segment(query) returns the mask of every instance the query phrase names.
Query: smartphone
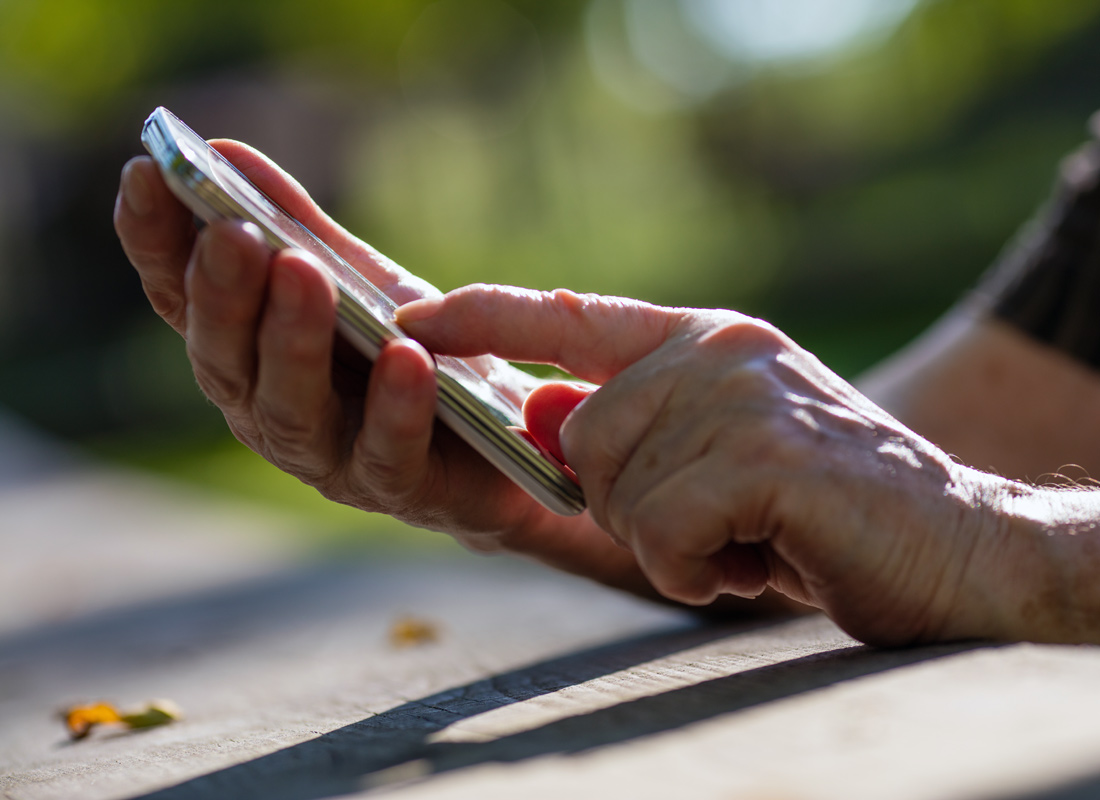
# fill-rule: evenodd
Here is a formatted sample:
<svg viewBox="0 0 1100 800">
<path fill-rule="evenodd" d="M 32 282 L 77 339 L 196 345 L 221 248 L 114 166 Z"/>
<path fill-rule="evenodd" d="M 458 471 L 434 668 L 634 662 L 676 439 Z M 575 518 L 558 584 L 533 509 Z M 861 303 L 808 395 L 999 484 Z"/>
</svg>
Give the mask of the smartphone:
<svg viewBox="0 0 1100 800">
<path fill-rule="evenodd" d="M 408 337 L 394 321 L 395 303 L 259 189 L 222 156 L 166 108 L 157 108 L 145 122 L 141 141 L 157 163 L 169 188 L 202 222 L 237 218 L 257 225 L 272 249 L 299 248 L 318 258 L 338 289 L 337 326 L 340 333 L 368 358 L 374 359 L 388 340 Z M 565 515 L 579 514 L 585 507 L 584 496 L 572 473 L 522 436 L 522 413 L 508 397 L 461 359 L 435 355 L 439 418 L 492 464 L 549 510 Z"/>
</svg>

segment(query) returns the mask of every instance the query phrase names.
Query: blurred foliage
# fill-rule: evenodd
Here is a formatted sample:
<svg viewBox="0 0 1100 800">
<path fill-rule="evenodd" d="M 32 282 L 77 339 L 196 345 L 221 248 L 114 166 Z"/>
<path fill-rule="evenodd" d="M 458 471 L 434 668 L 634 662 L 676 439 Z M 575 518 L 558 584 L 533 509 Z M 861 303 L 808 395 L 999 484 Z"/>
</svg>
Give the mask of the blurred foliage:
<svg viewBox="0 0 1100 800">
<path fill-rule="evenodd" d="M 407 0 L 400 2 L 249 0 L 165 5 L 155 0 L 3 0 L 0 4 L 0 385 L 0 403 L 51 430 L 136 461 L 212 483 L 271 481 L 261 465 L 251 478 L 233 448 L 181 446 L 178 441 L 224 442 L 220 418 L 195 389 L 178 339 L 152 316 L 113 236 L 108 219 L 120 165 L 139 150 L 140 122 L 156 104 L 168 105 L 204 135 L 244 138 L 285 165 L 336 218 L 406 266 L 446 289 L 475 280 L 638 296 L 660 303 L 735 307 L 772 319 L 845 375 L 855 374 L 914 335 L 971 285 L 1045 195 L 1058 160 L 1084 137 L 1084 119 L 1100 102 L 1100 0 L 924 0 L 897 27 L 855 38 L 846 47 L 805 59 L 762 61 L 716 46 L 714 32 L 698 23 L 706 4 L 757 0 Z"/>
<path fill-rule="evenodd" d="M 104 116 L 125 105 L 125 93 L 188 79 L 216 79 L 226 71 L 261 63 L 275 70 L 292 71 L 306 58 L 350 82 L 363 81 L 392 85 L 397 82 L 397 56 L 411 27 L 434 5 L 432 0 L 368 3 L 351 0 L 314 0 L 306 6 L 295 0 L 198 0 L 169 6 L 159 0 L 4 0 L 0 5 L 0 78 L 7 101 L 5 113 L 40 129 L 85 127 L 88 115 Z M 471 26 L 450 37 L 444 29 L 423 44 L 432 46 L 443 64 L 463 51 L 507 55 L 507 28 L 486 30 Z M 528 0 L 513 5 L 539 22 L 543 36 L 574 19 L 581 0 L 564 0 L 551 4 Z M 473 0 L 465 6 L 492 5 L 488 0 Z"/>
</svg>

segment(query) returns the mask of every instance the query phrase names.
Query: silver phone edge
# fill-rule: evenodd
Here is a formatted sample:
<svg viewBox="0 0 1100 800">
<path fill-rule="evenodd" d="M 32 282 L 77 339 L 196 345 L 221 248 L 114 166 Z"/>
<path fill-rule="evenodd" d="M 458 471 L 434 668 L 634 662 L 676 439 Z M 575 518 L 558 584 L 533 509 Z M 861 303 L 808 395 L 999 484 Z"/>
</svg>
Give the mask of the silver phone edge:
<svg viewBox="0 0 1100 800">
<path fill-rule="evenodd" d="M 441 420 L 495 467 L 549 510 L 562 515 L 576 515 L 585 509 L 584 493 L 576 483 L 501 425 L 459 382 L 437 369 L 436 373 L 439 403 L 437 413 Z M 168 182 L 192 197 L 203 209 L 191 209 L 207 221 L 218 218 L 239 218 L 257 224 L 274 250 L 291 246 L 221 191 L 210 191 L 207 184 L 214 184 L 179 151 L 160 118 L 161 112 L 172 113 L 160 107 L 146 121 L 141 139 Z M 375 359 L 384 342 L 404 334 L 385 325 L 359 303 L 333 276 L 338 288 L 338 329 L 368 358 Z"/>
</svg>

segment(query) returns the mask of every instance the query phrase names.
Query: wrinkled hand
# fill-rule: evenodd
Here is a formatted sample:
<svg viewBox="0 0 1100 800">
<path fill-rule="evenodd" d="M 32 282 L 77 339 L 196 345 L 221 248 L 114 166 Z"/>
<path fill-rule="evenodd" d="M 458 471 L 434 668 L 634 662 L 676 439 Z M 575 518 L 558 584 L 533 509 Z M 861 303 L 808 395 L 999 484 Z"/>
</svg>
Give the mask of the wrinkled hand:
<svg viewBox="0 0 1100 800">
<path fill-rule="evenodd" d="M 434 419 L 435 387 L 431 358 L 415 341 L 393 341 L 386 346 L 372 368 L 334 336 L 334 296 L 332 286 L 308 255 L 297 251 L 270 252 L 252 226 L 219 222 L 196 232 L 190 213 L 172 196 L 150 158 L 136 158 L 124 167 L 114 222 L 124 249 L 137 271 L 153 308 L 184 338 L 197 381 L 239 439 L 266 459 L 333 499 L 365 510 L 386 513 L 416 525 L 450 533 L 473 550 L 518 552 L 559 568 L 644 595 L 654 595 L 631 554 L 612 543 L 587 514 L 565 519 L 543 509 Z M 398 303 L 439 293 L 349 234 L 322 213 L 298 184 L 258 153 L 239 143 L 222 141 L 214 145 L 249 178 Z M 502 362 L 487 359 L 478 366 L 521 403 L 536 381 Z"/>
<path fill-rule="evenodd" d="M 272 254 L 253 225 L 217 222 L 196 233 L 190 213 L 172 196 L 150 158 L 136 158 L 125 166 L 115 213 L 116 230 L 155 310 L 186 339 L 187 351 L 201 389 L 222 412 L 236 437 L 275 465 L 319 489 L 326 497 L 371 511 L 382 511 L 423 526 L 474 534 L 497 534 L 529 524 L 527 518 L 538 513 L 521 493 L 457 438 L 434 425 L 435 391 L 431 357 L 413 341 L 395 341 L 386 346 L 372 368 L 340 340 L 334 349 L 335 297 L 333 285 L 307 253 L 291 250 Z M 214 145 L 247 176 L 397 302 L 440 294 L 334 224 L 293 180 L 258 153 L 239 143 L 224 141 Z M 481 364 L 520 402 L 534 383 L 523 374 L 500 363 Z M 483 502 L 487 492 L 499 500 L 494 505 Z"/>
<path fill-rule="evenodd" d="M 430 349 L 462 356 L 490 353 L 510 360 L 551 363 L 602 387 L 590 394 L 573 388 L 579 403 L 566 418 L 559 407 L 543 408 L 544 396 L 559 396 L 561 389 L 535 389 L 525 407 L 531 430 L 560 428 L 560 442 L 541 436 L 578 474 L 596 522 L 635 554 L 646 577 L 666 597 L 689 604 L 707 604 L 723 593 L 752 597 L 771 587 L 796 600 L 824 609 L 846 630 L 865 641 L 884 644 L 1002 634 L 994 586 L 1019 558 L 1018 545 L 1003 536 L 993 512 L 1007 483 L 962 466 L 897 422 L 772 326 L 732 312 L 667 309 L 622 299 L 475 286 L 400 308 L 397 319 Z"/>
</svg>

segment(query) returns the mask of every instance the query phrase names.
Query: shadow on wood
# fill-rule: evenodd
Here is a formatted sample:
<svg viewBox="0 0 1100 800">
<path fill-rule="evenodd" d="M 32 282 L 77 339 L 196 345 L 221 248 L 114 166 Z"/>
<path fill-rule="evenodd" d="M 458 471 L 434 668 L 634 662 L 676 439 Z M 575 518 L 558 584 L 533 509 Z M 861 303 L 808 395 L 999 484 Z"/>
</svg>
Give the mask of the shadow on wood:
<svg viewBox="0 0 1100 800">
<path fill-rule="evenodd" d="M 1065 784 L 1053 786 L 1022 794 L 1015 794 L 1005 797 L 1004 800 L 1096 800 L 1100 795 L 1100 772 Z"/>
<path fill-rule="evenodd" d="M 865 676 L 947 656 L 986 645 L 966 644 L 891 651 L 852 646 L 723 676 L 548 722 L 531 729 L 487 741 L 469 742 L 432 741 L 434 735 L 455 724 L 506 706 L 626 669 L 669 654 L 744 632 L 745 627 L 705 626 L 633 638 L 536 664 L 417 700 L 289 748 L 143 796 L 134 800 L 182 800 L 215 796 L 313 800 L 419 781 L 431 781 L 432 776 L 494 762 L 514 762 L 551 755 L 572 754 L 646 737 Z"/>
</svg>

